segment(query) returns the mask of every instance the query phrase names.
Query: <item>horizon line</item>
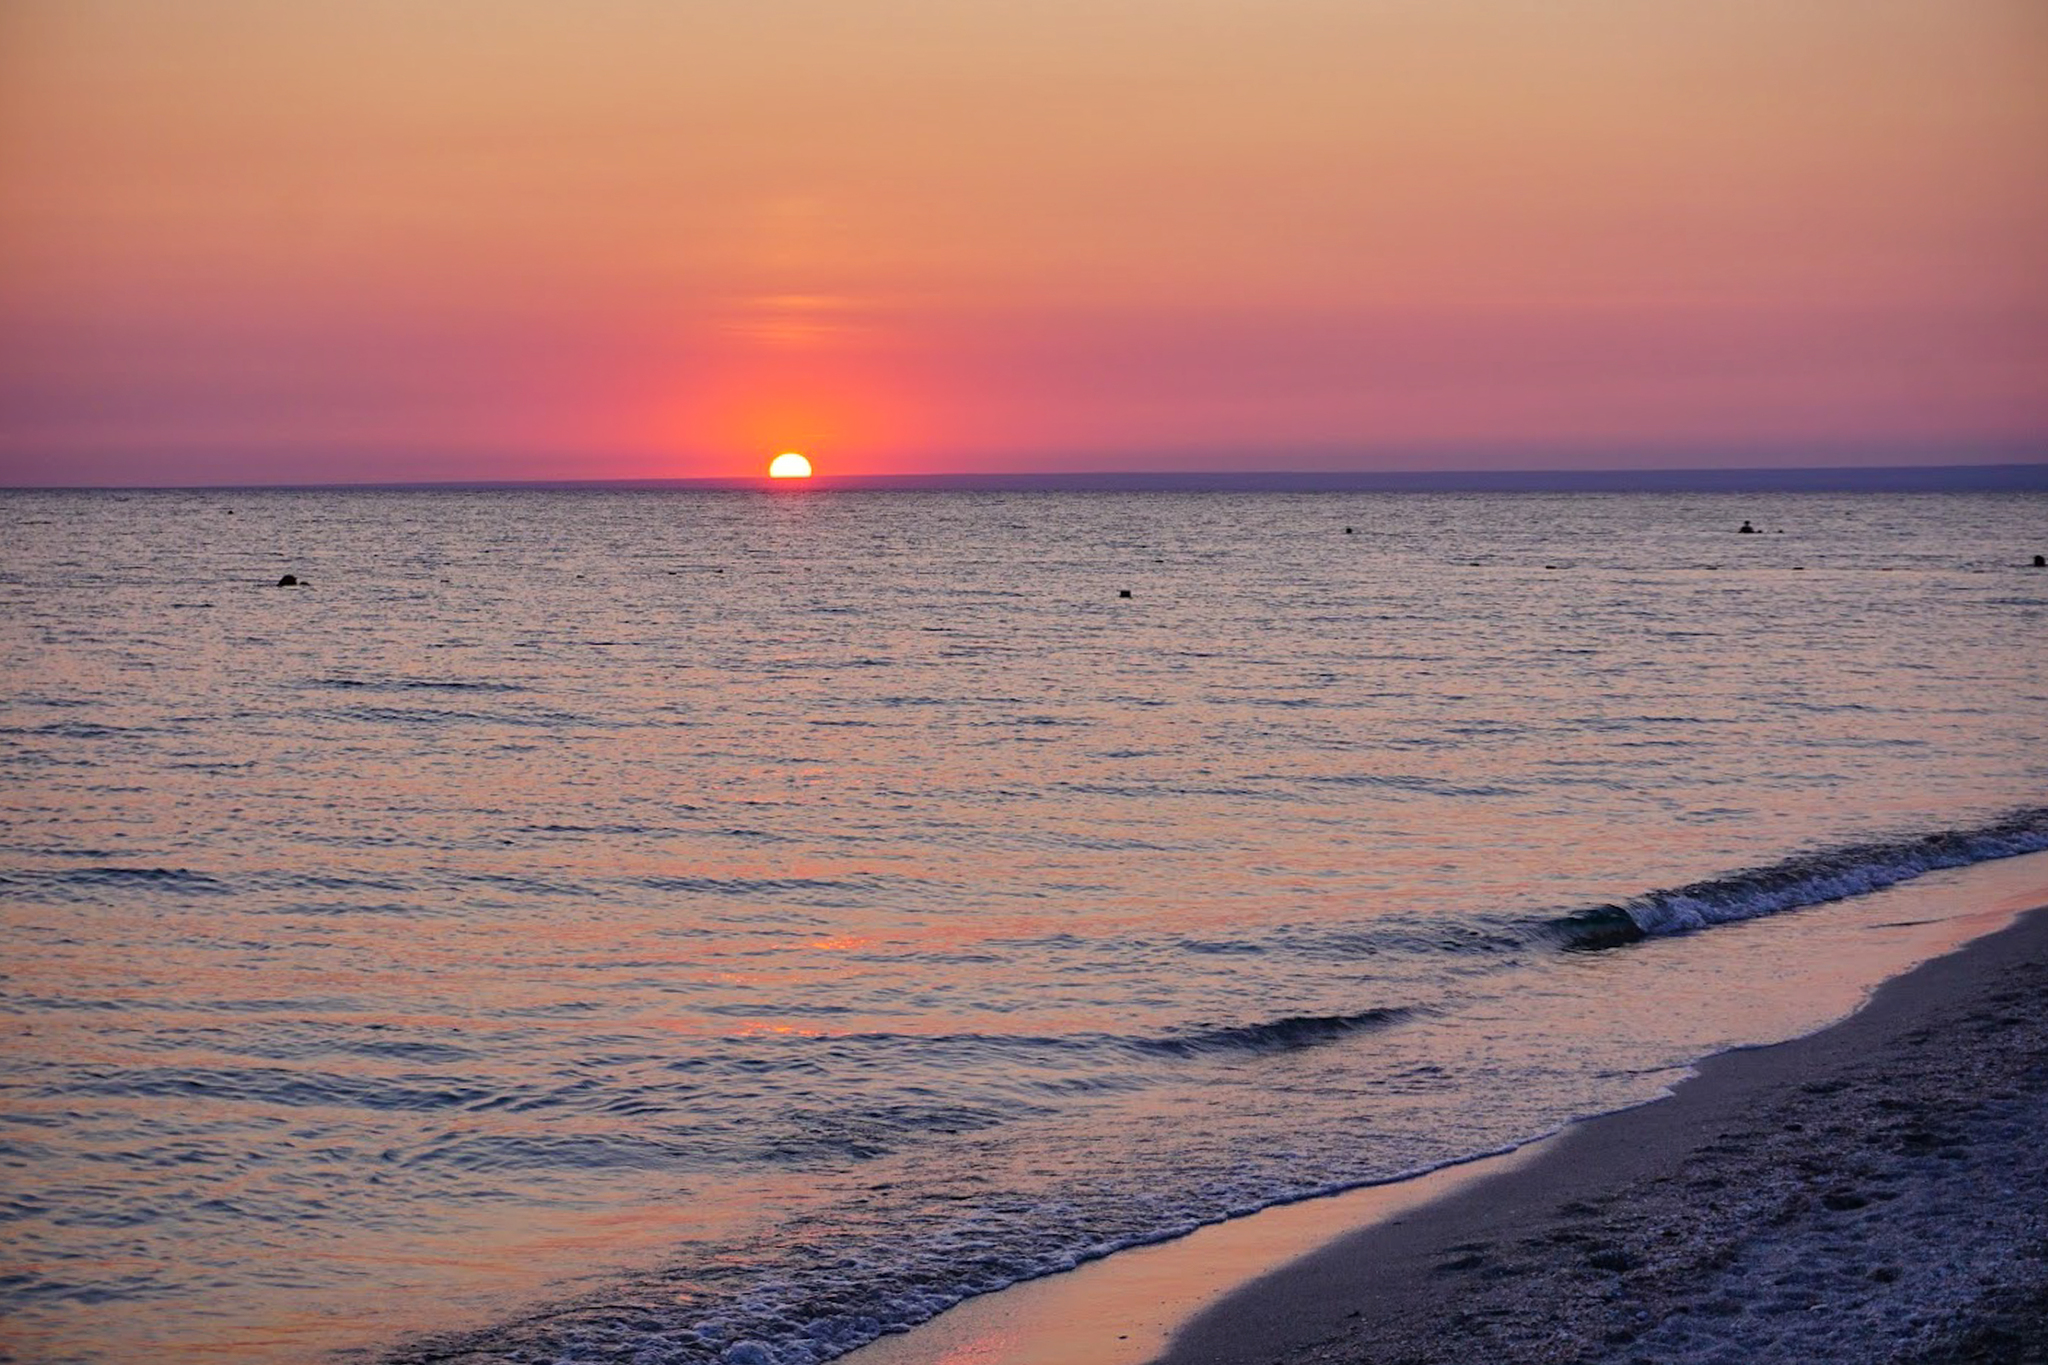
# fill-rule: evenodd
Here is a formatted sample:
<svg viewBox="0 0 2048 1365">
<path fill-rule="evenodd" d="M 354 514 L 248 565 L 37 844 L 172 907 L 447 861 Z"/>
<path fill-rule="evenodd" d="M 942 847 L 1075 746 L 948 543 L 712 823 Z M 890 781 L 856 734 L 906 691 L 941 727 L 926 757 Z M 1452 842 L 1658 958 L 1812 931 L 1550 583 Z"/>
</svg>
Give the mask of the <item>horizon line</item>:
<svg viewBox="0 0 2048 1365">
<path fill-rule="evenodd" d="M 1456 491 L 1540 492 L 1889 491 L 2048 491 L 2048 455 L 2036 460 L 1960 464 L 1424 470 L 1204 470 L 1016 471 L 847 475 L 821 474 L 800 480 L 772 479 L 764 475 L 571 479 L 340 480 L 283 483 L 39 484 L 0 485 L 5 492 L 456 491 L 580 490 L 854 492 L 917 491 L 1289 492 Z"/>
</svg>

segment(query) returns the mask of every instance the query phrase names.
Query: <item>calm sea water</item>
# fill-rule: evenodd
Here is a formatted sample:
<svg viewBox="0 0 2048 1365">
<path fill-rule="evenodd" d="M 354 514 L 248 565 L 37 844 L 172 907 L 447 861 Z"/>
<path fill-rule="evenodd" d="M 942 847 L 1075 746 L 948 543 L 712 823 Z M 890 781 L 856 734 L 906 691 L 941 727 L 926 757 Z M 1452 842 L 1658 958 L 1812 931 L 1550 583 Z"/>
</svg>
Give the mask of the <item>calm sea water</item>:
<svg viewBox="0 0 2048 1365">
<path fill-rule="evenodd" d="M 778 492 L 8 494 L 0 624 L 5 774 L 4 1342 L 18 1360 L 454 1358 L 809 1364 L 982 1290 L 1259 1205 L 1485 1152 L 1653 1093 L 1702 1053 L 1796 1025 L 1811 981 L 1859 990 L 1857 947 L 1882 926 L 1841 895 L 2048 844 L 2048 573 L 2025 569 L 2048 521 L 2043 497 L 832 494 Z"/>
</svg>

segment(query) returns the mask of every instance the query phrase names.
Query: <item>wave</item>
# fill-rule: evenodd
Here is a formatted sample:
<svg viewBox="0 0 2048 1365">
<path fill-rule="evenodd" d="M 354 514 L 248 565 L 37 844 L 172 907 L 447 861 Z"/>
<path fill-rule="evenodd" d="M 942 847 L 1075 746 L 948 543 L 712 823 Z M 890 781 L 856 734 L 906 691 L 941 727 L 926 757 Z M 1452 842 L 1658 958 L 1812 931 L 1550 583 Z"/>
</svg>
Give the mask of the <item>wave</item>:
<svg viewBox="0 0 2048 1365">
<path fill-rule="evenodd" d="M 828 1035 L 836 1044 L 967 1052 L 1080 1052 L 1106 1049 L 1157 1057 L 1190 1058 L 1214 1054 L 1283 1052 L 1320 1045 L 1357 1033 L 1393 1026 L 1417 1016 L 1419 1010 L 1396 1006 L 1343 1014 L 1285 1017 L 1248 1024 L 1201 1028 L 1157 1036 L 1091 1032 L 1057 1035 L 983 1033 L 915 1034 L 871 1031 Z"/>
<path fill-rule="evenodd" d="M 316 689 L 361 690 L 375 692 L 448 691 L 507 693 L 528 691 L 523 685 L 489 680 L 387 678 L 375 679 L 361 679 L 346 677 L 325 677 L 311 680 L 302 685 Z"/>
<path fill-rule="evenodd" d="M 1138 1051 L 1175 1056 L 1187 1056 L 1223 1052 L 1265 1052 L 1288 1051 L 1332 1041 L 1357 1032 L 1391 1026 L 1412 1017 L 1414 1011 L 1399 1006 L 1339 1015 L 1289 1016 L 1262 1023 L 1208 1029 L 1172 1036 L 1130 1040 L 1127 1045 Z"/>
<path fill-rule="evenodd" d="M 2048 850 L 2048 808 L 2027 808 L 1980 826 L 1860 843 L 1793 856 L 1779 862 L 1526 924 L 1514 935 L 1468 934 L 1434 947 L 1459 953 L 1512 949 L 1517 942 L 1546 942 L 1574 952 L 1596 951 L 1826 903 L 1880 890 L 1935 871 Z M 1004 1042 L 1046 1046 L 1081 1046 L 1109 1042 L 1140 1053 L 1176 1057 L 1235 1052 L 1280 1052 L 1327 1043 L 1356 1033 L 1397 1025 L 1416 1016 L 1416 1008 L 1395 1006 L 1342 1014 L 1287 1016 L 1259 1023 L 1208 1028 L 1156 1037 L 1004 1038 Z"/>
<path fill-rule="evenodd" d="M 1932 872 L 2048 849 L 2048 807 L 2021 810 L 1979 827 L 1919 834 L 1796 855 L 1779 862 L 1558 917 L 1532 926 L 1532 936 L 1578 951 L 1598 951 L 1654 937 L 1683 933 L 1798 909 L 1877 891 Z"/>
<path fill-rule="evenodd" d="M 181 868 L 104 865 L 62 870 L 22 870 L 0 875 L 0 885 L 18 889 L 17 895 L 41 891 L 63 900 L 89 899 L 98 891 L 133 888 L 182 895 L 231 895 L 235 888 L 209 875 Z"/>
</svg>

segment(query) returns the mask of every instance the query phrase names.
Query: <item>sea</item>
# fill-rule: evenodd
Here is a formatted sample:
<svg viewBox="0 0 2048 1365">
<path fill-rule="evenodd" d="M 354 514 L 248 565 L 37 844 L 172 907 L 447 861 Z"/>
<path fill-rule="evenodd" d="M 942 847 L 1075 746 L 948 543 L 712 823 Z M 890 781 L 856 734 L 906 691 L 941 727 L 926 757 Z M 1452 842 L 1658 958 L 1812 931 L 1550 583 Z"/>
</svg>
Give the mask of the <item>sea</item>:
<svg viewBox="0 0 2048 1365">
<path fill-rule="evenodd" d="M 817 1365 L 974 1295 L 1267 1206 L 1467 1160 L 1661 1094 L 1705 1054 L 1822 1027 L 1934 941 L 1946 899 L 1902 921 L 1885 891 L 2048 847 L 2047 501 L 2042 493 L 1208 493 L 758 490 L 231 490 L 1 494 L 0 908 L 0 1356 L 34 1362 L 474 1361 Z"/>
</svg>

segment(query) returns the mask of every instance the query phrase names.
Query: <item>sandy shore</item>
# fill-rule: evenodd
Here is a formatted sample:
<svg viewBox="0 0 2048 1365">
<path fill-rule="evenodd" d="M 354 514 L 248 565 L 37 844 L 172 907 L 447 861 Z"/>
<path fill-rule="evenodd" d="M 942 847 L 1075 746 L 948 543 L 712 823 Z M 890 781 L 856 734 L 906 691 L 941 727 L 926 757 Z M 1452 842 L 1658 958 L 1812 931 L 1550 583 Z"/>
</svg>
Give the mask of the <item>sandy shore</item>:
<svg viewBox="0 0 2048 1365">
<path fill-rule="evenodd" d="M 1535 1160 L 1473 1184 L 1442 1202 L 1346 1237 L 1225 1297 L 1182 1330 L 1158 1365 L 1422 1365 L 1435 1362 L 1741 1362 L 2048 1362 L 2048 910 L 2035 910 L 2010 927 L 1884 985 L 1858 1015 L 1811 1037 L 1711 1058 L 1667 1100 L 1572 1127 Z"/>
</svg>

